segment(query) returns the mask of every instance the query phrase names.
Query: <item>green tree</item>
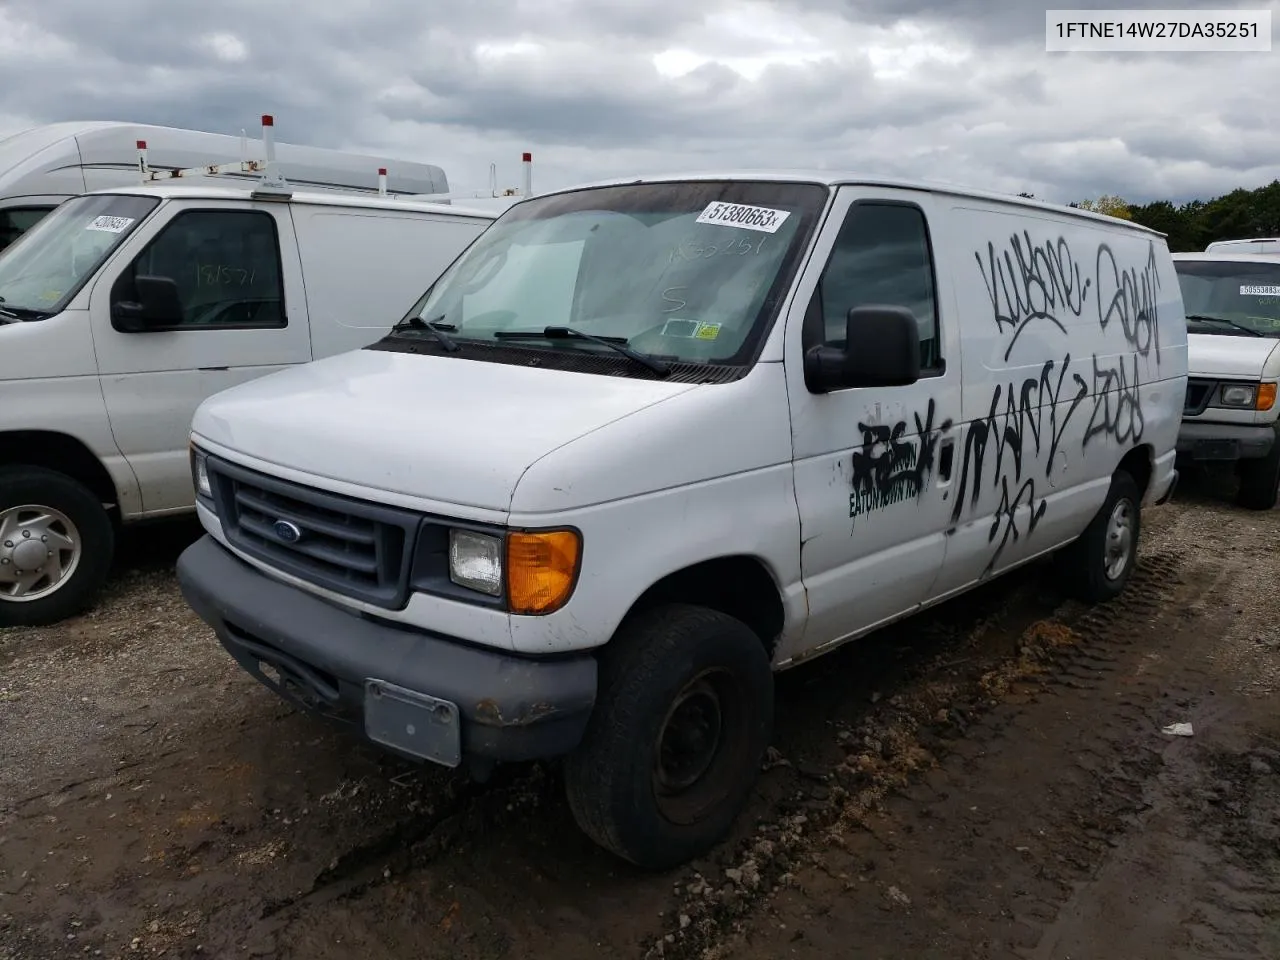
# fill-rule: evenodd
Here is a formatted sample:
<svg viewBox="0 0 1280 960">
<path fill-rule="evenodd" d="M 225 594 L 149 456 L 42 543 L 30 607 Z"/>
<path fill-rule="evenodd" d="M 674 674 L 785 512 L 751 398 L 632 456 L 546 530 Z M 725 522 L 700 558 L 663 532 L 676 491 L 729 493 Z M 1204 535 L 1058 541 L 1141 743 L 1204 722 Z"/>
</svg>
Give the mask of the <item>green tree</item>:
<svg viewBox="0 0 1280 960">
<path fill-rule="evenodd" d="M 1132 219 L 1130 207 L 1123 199 L 1115 195 L 1104 195 L 1096 200 L 1084 200 L 1077 204 L 1078 208 L 1087 210 L 1126 220 Z"/>
</svg>

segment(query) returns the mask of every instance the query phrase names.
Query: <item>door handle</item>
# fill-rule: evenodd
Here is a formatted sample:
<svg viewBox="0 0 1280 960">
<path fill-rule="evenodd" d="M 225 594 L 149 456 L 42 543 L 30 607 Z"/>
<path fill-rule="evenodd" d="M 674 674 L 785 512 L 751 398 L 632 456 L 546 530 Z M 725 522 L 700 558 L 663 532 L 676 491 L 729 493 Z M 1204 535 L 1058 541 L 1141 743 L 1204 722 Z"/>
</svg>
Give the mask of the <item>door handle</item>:
<svg viewBox="0 0 1280 960">
<path fill-rule="evenodd" d="M 949 436 L 942 439 L 939 453 L 938 470 L 939 478 L 944 484 L 950 482 L 953 467 L 955 443 L 954 437 Z"/>
</svg>

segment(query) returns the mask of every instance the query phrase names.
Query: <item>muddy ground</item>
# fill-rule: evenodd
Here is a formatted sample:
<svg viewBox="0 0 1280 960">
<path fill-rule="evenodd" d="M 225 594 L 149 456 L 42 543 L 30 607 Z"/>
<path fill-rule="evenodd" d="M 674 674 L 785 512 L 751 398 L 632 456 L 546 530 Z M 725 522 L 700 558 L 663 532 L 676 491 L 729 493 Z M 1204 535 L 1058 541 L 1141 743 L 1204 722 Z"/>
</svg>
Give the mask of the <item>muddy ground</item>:
<svg viewBox="0 0 1280 960">
<path fill-rule="evenodd" d="M 1190 477 L 1174 504 L 1147 513 L 1140 572 L 1121 602 L 1091 610 L 1063 601 L 1042 569 L 1031 569 L 783 676 L 771 762 L 735 837 L 706 860 L 665 875 L 642 875 L 597 850 L 575 830 L 553 766 L 511 769 L 483 788 L 388 759 L 295 712 L 241 672 L 182 603 L 169 570 L 195 527 L 155 528 L 133 536 L 108 594 L 94 613 L 51 629 L 0 632 L 0 959 L 96 956 L 344 958 L 695 957 L 1037 958 L 1107 960 L 1280 957 L 1280 514 L 1238 511 L 1205 479 Z M 1192 723 L 1191 738 L 1160 732 L 1176 722 Z"/>
</svg>

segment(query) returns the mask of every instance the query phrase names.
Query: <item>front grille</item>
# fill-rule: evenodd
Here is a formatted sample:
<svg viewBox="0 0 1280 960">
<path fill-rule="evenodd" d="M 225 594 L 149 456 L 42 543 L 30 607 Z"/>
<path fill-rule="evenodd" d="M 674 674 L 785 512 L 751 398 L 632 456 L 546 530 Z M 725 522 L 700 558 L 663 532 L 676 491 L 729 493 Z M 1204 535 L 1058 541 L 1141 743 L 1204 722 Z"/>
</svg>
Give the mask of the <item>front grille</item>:
<svg viewBox="0 0 1280 960">
<path fill-rule="evenodd" d="M 209 456 L 208 471 L 224 535 L 235 548 L 283 572 L 344 595 L 388 609 L 401 608 L 406 601 L 412 551 L 420 520 L 417 514 L 341 496 L 252 471 Z"/>
<path fill-rule="evenodd" d="M 1211 379 L 1189 378 L 1184 401 L 1184 415 L 1198 415 L 1203 412 L 1217 386 L 1217 382 Z"/>
</svg>

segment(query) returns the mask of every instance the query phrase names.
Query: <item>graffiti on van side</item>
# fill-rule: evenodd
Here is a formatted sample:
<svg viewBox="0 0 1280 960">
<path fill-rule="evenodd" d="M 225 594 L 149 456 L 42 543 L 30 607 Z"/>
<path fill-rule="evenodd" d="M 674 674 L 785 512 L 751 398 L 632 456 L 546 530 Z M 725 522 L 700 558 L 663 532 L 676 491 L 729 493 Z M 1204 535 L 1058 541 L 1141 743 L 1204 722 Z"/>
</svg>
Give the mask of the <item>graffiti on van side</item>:
<svg viewBox="0 0 1280 960">
<path fill-rule="evenodd" d="M 965 441 L 958 495 L 952 511 L 952 524 L 988 490 L 1000 496 L 988 538 L 994 548 L 985 573 L 990 573 L 1008 545 L 1033 534 L 1047 507 L 1037 488 L 1048 482 L 1068 422 L 1080 407 L 1091 407 L 1081 435 L 1081 450 L 1102 439 L 1127 448 L 1141 441 L 1146 423 L 1141 400 L 1141 359 L 1160 363 L 1158 312 L 1160 284 L 1155 243 L 1148 243 L 1145 255 L 1127 263 L 1104 241 L 1093 250 L 1092 276 L 1076 259 L 1062 236 L 1036 244 L 1027 230 L 1003 244 L 989 243 L 975 254 L 1008 362 L 1024 329 L 1039 320 L 1067 334 L 1068 319 L 1096 311 L 1099 332 L 1116 348 L 1094 351 L 1091 378 L 1085 370 L 1068 372 L 1069 354 L 1058 368 L 1049 363 L 1039 378 L 1029 378 L 1017 394 L 1013 382 L 995 386 L 987 419 L 971 424 Z M 1056 380 L 1048 377 L 1049 368 L 1056 369 Z"/>
<path fill-rule="evenodd" d="M 863 444 L 851 454 L 852 489 L 849 500 L 849 517 L 854 518 L 884 507 L 919 497 L 926 488 L 934 468 L 939 436 L 953 425 L 950 418 L 935 426 L 936 402 L 930 397 L 924 418 L 917 412 L 913 413 L 915 435 L 908 434 L 909 422 L 903 419 L 891 425 L 858 424 Z"/>
<path fill-rule="evenodd" d="M 1132 357 L 1132 370 L 1128 370 L 1124 357 L 1116 358 L 1114 365 L 1100 364 L 1096 354 L 1093 361 L 1093 411 L 1085 430 L 1082 447 L 1098 436 L 1110 437 L 1120 445 L 1136 444 L 1141 440 L 1146 425 L 1141 401 L 1138 356 L 1135 352 Z"/>
<path fill-rule="evenodd" d="M 1001 476 L 1001 499 L 993 518 L 988 537 L 989 543 L 995 542 L 997 534 L 1003 533 L 982 573 L 984 577 L 991 573 L 1000 557 L 1010 542 L 1017 542 L 1024 533 L 1029 540 L 1047 509 L 1047 502 L 1042 496 L 1037 502 L 1035 477 L 1027 477 L 1011 496 L 1009 477 Z M 1022 505 L 1028 508 L 1025 530 L 1019 530 L 1016 512 Z"/>
<path fill-rule="evenodd" d="M 1062 236 L 1037 245 L 1032 242 L 1029 231 L 1023 231 L 1022 236 L 1013 233 L 1000 251 L 994 242 L 987 243 L 985 264 L 981 250 L 974 253 L 987 290 L 998 332 L 1009 332 L 1004 358 L 1008 360 L 1021 334 L 1034 322 L 1043 321 L 1066 333 L 1064 319 L 1068 316 L 1081 317 L 1092 281 L 1082 276 L 1081 264 L 1074 258 L 1068 241 Z"/>
<path fill-rule="evenodd" d="M 1002 497 L 987 539 L 996 545 L 985 572 L 992 570 L 1009 542 L 1019 539 L 1015 511 L 1021 504 L 1031 508 L 1025 533 L 1029 537 L 1047 507 L 1042 497 L 1037 502 L 1035 476 L 1042 464 L 1044 480 L 1048 478 L 1069 422 L 1090 394 L 1090 385 L 1082 374 L 1070 370 L 1072 359 L 1069 353 L 1060 361 L 1046 360 L 1038 376 L 1026 377 L 1019 386 L 1012 382 L 995 386 L 986 418 L 972 422 L 966 434 L 956 499 L 952 508 L 951 523 L 957 523 L 967 503 L 975 508 L 984 490 L 999 489 Z"/>
<path fill-rule="evenodd" d="M 1156 363 L 1160 363 L 1160 348 L 1158 332 L 1158 292 L 1160 288 L 1154 244 L 1149 244 L 1147 261 L 1140 271 L 1132 267 L 1121 269 L 1114 253 L 1108 244 L 1099 244 L 1096 257 L 1097 303 L 1100 327 L 1105 332 L 1112 323 L 1119 322 L 1126 343 L 1139 355 L 1146 359 L 1154 348 Z"/>
</svg>

